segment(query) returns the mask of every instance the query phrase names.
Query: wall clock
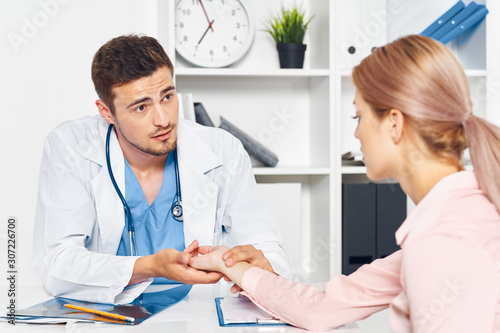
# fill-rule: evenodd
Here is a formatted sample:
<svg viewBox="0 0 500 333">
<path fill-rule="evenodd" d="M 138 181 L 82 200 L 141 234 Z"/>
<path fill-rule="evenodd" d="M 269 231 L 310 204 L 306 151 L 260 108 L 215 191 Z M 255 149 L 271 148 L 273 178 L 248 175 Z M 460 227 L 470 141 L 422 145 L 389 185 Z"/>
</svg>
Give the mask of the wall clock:
<svg viewBox="0 0 500 333">
<path fill-rule="evenodd" d="M 181 57 L 194 65 L 204 67 L 226 67 L 241 59 L 250 49 L 255 33 L 255 27 L 250 13 L 242 0 L 177 0 L 175 8 L 175 18 L 176 50 Z"/>
</svg>

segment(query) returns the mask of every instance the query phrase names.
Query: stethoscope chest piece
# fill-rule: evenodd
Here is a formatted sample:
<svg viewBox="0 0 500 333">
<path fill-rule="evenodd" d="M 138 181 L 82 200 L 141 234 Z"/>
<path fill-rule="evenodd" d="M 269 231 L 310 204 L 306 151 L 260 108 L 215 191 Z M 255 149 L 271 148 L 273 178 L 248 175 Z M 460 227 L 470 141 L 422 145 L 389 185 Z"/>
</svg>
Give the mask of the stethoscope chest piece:
<svg viewBox="0 0 500 333">
<path fill-rule="evenodd" d="M 175 220 L 179 221 L 183 221 L 183 212 L 182 203 L 181 201 L 177 201 L 172 207 L 172 214 Z"/>
</svg>

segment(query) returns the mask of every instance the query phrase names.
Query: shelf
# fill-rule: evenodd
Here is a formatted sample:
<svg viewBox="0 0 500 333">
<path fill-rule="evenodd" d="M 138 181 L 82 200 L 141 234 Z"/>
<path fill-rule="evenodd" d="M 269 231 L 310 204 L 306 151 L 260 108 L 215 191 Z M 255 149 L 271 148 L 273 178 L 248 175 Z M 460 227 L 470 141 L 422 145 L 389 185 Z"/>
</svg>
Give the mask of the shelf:
<svg viewBox="0 0 500 333">
<path fill-rule="evenodd" d="M 487 71 L 485 70 L 465 70 L 465 73 L 467 77 L 486 77 L 487 73 Z"/>
<path fill-rule="evenodd" d="M 200 68 L 176 68 L 175 73 L 176 77 L 222 77 L 237 77 L 235 78 L 244 77 L 274 77 L 278 78 L 282 77 L 287 78 L 291 77 L 302 78 L 329 77 L 330 71 L 327 69 L 280 69 L 264 70 L 229 68 L 216 69 Z"/>
<path fill-rule="evenodd" d="M 341 169 L 342 174 L 365 174 L 366 172 L 366 167 L 364 166 L 342 166 Z"/>
<path fill-rule="evenodd" d="M 268 167 L 255 167 L 253 169 L 254 175 L 329 175 L 331 171 L 329 167 L 276 167 L 272 168 Z"/>
<path fill-rule="evenodd" d="M 465 73 L 467 77 L 485 77 L 487 73 L 487 71 L 485 70 L 465 70 Z M 352 70 L 350 69 L 344 69 L 340 71 L 342 77 L 350 77 L 352 74 Z"/>
</svg>

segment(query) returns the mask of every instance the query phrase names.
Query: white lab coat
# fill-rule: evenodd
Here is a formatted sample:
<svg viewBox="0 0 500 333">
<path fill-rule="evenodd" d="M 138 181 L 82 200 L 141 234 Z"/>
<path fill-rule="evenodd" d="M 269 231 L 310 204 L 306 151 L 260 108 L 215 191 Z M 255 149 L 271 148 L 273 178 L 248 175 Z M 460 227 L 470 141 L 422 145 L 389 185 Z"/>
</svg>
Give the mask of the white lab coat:
<svg viewBox="0 0 500 333">
<path fill-rule="evenodd" d="M 40 172 L 39 191 L 34 234 L 34 265 L 47 291 L 54 295 L 94 302 L 117 303 L 128 303 L 138 296 L 151 283 L 153 279 L 125 288 L 131 277 L 136 257 L 116 256 L 125 223 L 123 206 L 111 182 L 106 166 L 105 143 L 108 124 L 99 114 L 64 123 L 55 128 L 46 138 Z M 229 247 L 246 244 L 251 244 L 263 251 L 276 272 L 286 277 L 294 276 L 290 257 L 281 242 L 279 230 L 270 210 L 259 192 L 253 175 L 249 158 L 239 141 L 223 130 L 201 126 L 192 122 L 179 120 L 178 133 L 178 159 L 184 214 L 184 233 L 186 246 L 196 239 L 202 245 L 225 245 Z M 124 158 L 114 130 L 110 142 L 111 165 L 118 185 L 125 197 Z"/>
</svg>

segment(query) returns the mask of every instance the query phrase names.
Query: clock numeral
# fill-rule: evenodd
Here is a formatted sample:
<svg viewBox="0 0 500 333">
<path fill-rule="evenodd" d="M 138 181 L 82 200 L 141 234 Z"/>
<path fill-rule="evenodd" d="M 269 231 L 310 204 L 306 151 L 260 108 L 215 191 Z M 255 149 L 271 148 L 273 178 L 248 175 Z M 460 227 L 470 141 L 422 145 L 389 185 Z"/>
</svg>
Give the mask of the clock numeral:
<svg viewBox="0 0 500 333">
<path fill-rule="evenodd" d="M 212 50 L 210 50 L 209 53 L 212 57 L 214 55 L 214 51 Z"/>
<path fill-rule="evenodd" d="M 184 42 L 187 42 L 188 41 L 188 37 L 186 36 L 184 36 L 183 39 Z"/>
<path fill-rule="evenodd" d="M 236 28 L 239 29 L 240 29 L 241 25 L 238 21 L 236 24 Z"/>
<path fill-rule="evenodd" d="M 179 26 L 180 28 L 184 28 L 184 24 L 181 22 L 180 21 Z"/>
<path fill-rule="evenodd" d="M 236 13 L 236 10 L 233 9 L 231 12 L 231 14 L 233 17 Z"/>
<path fill-rule="evenodd" d="M 227 52 L 227 47 L 226 46 L 222 46 L 224 47 L 222 48 L 224 52 Z"/>
<path fill-rule="evenodd" d="M 189 16 L 190 14 L 191 16 L 191 10 L 187 9 L 188 10 L 182 10 L 182 14 L 185 15 Z"/>
<path fill-rule="evenodd" d="M 233 38 L 234 41 L 238 41 L 236 34 Z"/>
</svg>

